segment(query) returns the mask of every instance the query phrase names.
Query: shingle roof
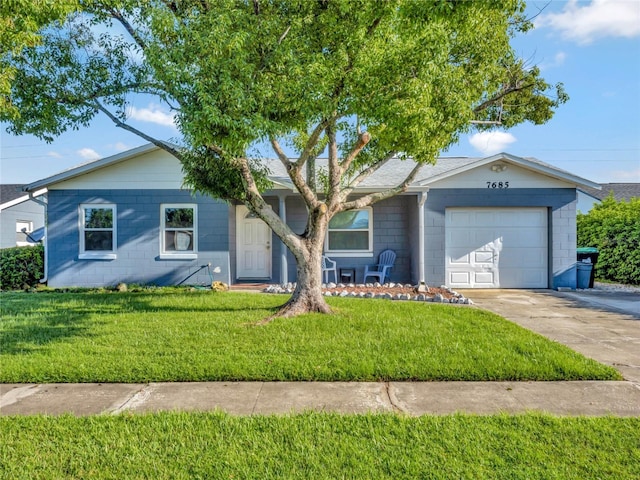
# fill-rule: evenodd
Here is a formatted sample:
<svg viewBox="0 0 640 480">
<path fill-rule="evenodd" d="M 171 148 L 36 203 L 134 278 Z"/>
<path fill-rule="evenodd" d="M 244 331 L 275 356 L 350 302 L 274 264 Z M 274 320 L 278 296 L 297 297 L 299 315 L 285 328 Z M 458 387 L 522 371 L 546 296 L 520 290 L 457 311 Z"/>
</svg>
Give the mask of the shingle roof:
<svg viewBox="0 0 640 480">
<path fill-rule="evenodd" d="M 0 205 L 10 201 L 27 195 L 27 193 L 21 190 L 24 184 L 0 184 Z"/>
<path fill-rule="evenodd" d="M 519 157 L 505 153 L 501 153 L 493 156 L 483 158 L 463 157 L 445 157 L 438 159 L 436 163 L 423 165 L 412 186 L 423 189 L 430 181 L 438 180 L 449 175 L 454 175 L 467 169 L 482 165 L 488 162 L 499 161 L 511 162 L 532 170 L 573 183 L 580 187 L 596 187 L 597 184 L 534 158 Z M 118 163 L 159 148 L 151 144 L 147 144 L 119 154 L 75 167 L 60 173 L 33 183 L 26 187 L 30 191 L 49 186 L 62 181 Z M 360 184 L 359 188 L 373 190 L 390 188 L 401 184 L 414 167 L 416 163 L 410 159 L 393 158 L 372 175 Z M 270 172 L 270 178 L 275 182 L 288 188 L 292 187 L 291 181 L 284 167 L 278 159 L 261 159 Z M 317 168 L 326 169 L 327 159 L 316 159 Z"/>
<path fill-rule="evenodd" d="M 583 180 L 571 173 L 531 157 L 521 158 L 510 156 L 506 154 L 500 154 L 493 157 L 440 157 L 435 164 L 427 164 L 423 165 L 414 181 L 414 185 L 428 184 L 431 179 L 472 166 L 477 163 L 493 159 L 498 159 L 502 157 L 521 160 L 525 163 L 531 164 L 535 167 L 540 167 L 558 176 Z M 415 162 L 410 159 L 404 160 L 395 157 L 371 176 L 361 183 L 360 188 L 367 188 L 371 189 L 392 187 L 401 183 L 408 175 L 415 166 Z M 271 159 L 265 161 L 271 174 L 271 179 L 287 186 L 291 183 L 283 166 L 279 160 Z M 316 164 L 317 168 L 326 169 L 327 159 L 317 159 Z"/>
<path fill-rule="evenodd" d="M 600 200 L 607 198 L 612 193 L 615 200 L 620 201 L 624 200 L 627 201 L 633 198 L 640 198 L 640 183 L 605 183 L 600 185 L 603 189 L 599 190 L 587 187 L 581 187 L 580 190 Z"/>
</svg>

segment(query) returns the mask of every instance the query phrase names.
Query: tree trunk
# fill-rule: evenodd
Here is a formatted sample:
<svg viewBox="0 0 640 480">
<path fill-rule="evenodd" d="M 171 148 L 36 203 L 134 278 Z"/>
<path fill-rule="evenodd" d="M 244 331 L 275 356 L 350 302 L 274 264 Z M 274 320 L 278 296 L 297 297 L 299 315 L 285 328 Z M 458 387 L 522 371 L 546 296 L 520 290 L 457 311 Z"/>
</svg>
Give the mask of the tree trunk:
<svg viewBox="0 0 640 480">
<path fill-rule="evenodd" d="M 321 261 L 322 250 L 317 248 L 313 248 L 308 251 L 301 258 L 297 258 L 297 278 L 296 287 L 291 297 L 280 309 L 273 317 L 290 317 L 305 313 L 331 313 L 331 309 L 322 294 Z"/>
</svg>

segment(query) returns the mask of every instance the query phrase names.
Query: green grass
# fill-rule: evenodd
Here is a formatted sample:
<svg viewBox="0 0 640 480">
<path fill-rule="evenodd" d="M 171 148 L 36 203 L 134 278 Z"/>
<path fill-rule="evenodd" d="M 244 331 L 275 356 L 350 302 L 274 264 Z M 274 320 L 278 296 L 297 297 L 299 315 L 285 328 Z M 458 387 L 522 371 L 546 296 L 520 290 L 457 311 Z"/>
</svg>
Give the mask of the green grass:
<svg viewBox="0 0 640 480">
<path fill-rule="evenodd" d="M 291 416 L 267 416 L 235 417 L 220 413 L 175 413 L 86 417 L 0 417 L 0 479 L 90 478 L 95 479 L 231 479 L 314 479 L 337 478 L 378 479 L 576 479 L 640 479 L 640 418 L 586 417 L 560 418 L 534 414 L 511 416 L 470 416 L 466 415 L 409 417 L 393 415 L 366 415 L 346 416 L 322 413 L 308 413 Z"/>
<path fill-rule="evenodd" d="M 618 372 L 488 312 L 473 308 L 420 303 L 364 299 L 330 299 L 336 315 L 310 314 L 291 319 L 276 320 L 264 326 L 255 326 L 256 322 L 272 313 L 287 297 L 244 293 L 182 292 L 160 290 L 140 293 L 4 293 L 0 295 L 0 382 L 137 382 L 162 381 L 265 380 L 373 381 L 378 380 L 541 380 L 621 379 Z"/>
</svg>

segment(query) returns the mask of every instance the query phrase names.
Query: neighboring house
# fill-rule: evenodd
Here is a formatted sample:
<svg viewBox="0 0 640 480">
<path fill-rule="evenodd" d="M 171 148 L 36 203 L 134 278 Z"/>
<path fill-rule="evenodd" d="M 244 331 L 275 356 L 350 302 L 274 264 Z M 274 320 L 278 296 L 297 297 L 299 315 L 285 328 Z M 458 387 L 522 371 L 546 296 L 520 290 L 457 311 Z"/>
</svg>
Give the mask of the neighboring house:
<svg viewBox="0 0 640 480">
<path fill-rule="evenodd" d="M 356 212 L 346 212 L 333 219 L 325 246 L 326 254 L 338 262 L 338 268 L 356 268 L 356 280 L 361 282 L 365 265 L 374 263 L 382 250 L 393 249 L 398 255 L 390 277 L 393 282 L 444 284 L 456 288 L 576 288 L 576 189 L 599 185 L 537 160 L 504 153 L 485 158 L 442 158 L 434 165 L 425 165 L 407 192 Z M 208 270 L 218 270 L 213 279 L 234 283 L 249 281 L 276 283 L 295 281 L 295 259 L 262 221 L 252 215 L 245 206 L 217 201 L 182 188 L 183 176 L 179 161 L 155 146 L 147 145 L 78 167 L 28 185 L 27 191 L 48 188 L 48 229 L 46 273 L 50 286 L 108 286 L 121 282 L 164 285 L 177 283 L 202 284 L 210 282 Z M 268 161 L 274 188 L 264 194 L 271 207 L 297 232 L 304 231 L 307 211 L 279 161 Z M 357 193 L 380 190 L 398 184 L 413 166 L 413 162 L 394 159 L 361 184 Z"/>
<path fill-rule="evenodd" d="M 35 245 L 42 236 L 40 232 L 44 229 L 45 219 L 45 208 L 39 199 L 34 200 L 22 189 L 25 185 L 19 184 L 1 184 L 0 189 L 0 248 L 6 248 L 20 246 Z M 36 197 L 45 192 L 37 192 Z"/>
<path fill-rule="evenodd" d="M 616 201 L 628 201 L 632 198 L 640 198 L 640 183 L 606 183 L 601 185 L 600 189 L 585 187 L 578 188 L 577 202 L 577 210 L 582 213 L 587 213 L 597 204 L 599 204 L 611 194 Z"/>
</svg>

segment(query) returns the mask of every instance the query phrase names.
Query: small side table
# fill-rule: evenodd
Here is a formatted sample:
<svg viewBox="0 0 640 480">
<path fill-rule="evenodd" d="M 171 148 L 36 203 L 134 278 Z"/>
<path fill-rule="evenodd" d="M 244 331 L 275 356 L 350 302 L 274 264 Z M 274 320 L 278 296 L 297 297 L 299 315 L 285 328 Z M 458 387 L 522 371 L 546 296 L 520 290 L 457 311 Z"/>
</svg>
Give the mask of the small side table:
<svg viewBox="0 0 640 480">
<path fill-rule="evenodd" d="M 343 283 L 355 283 L 355 268 L 340 268 L 340 282 Z"/>
</svg>

